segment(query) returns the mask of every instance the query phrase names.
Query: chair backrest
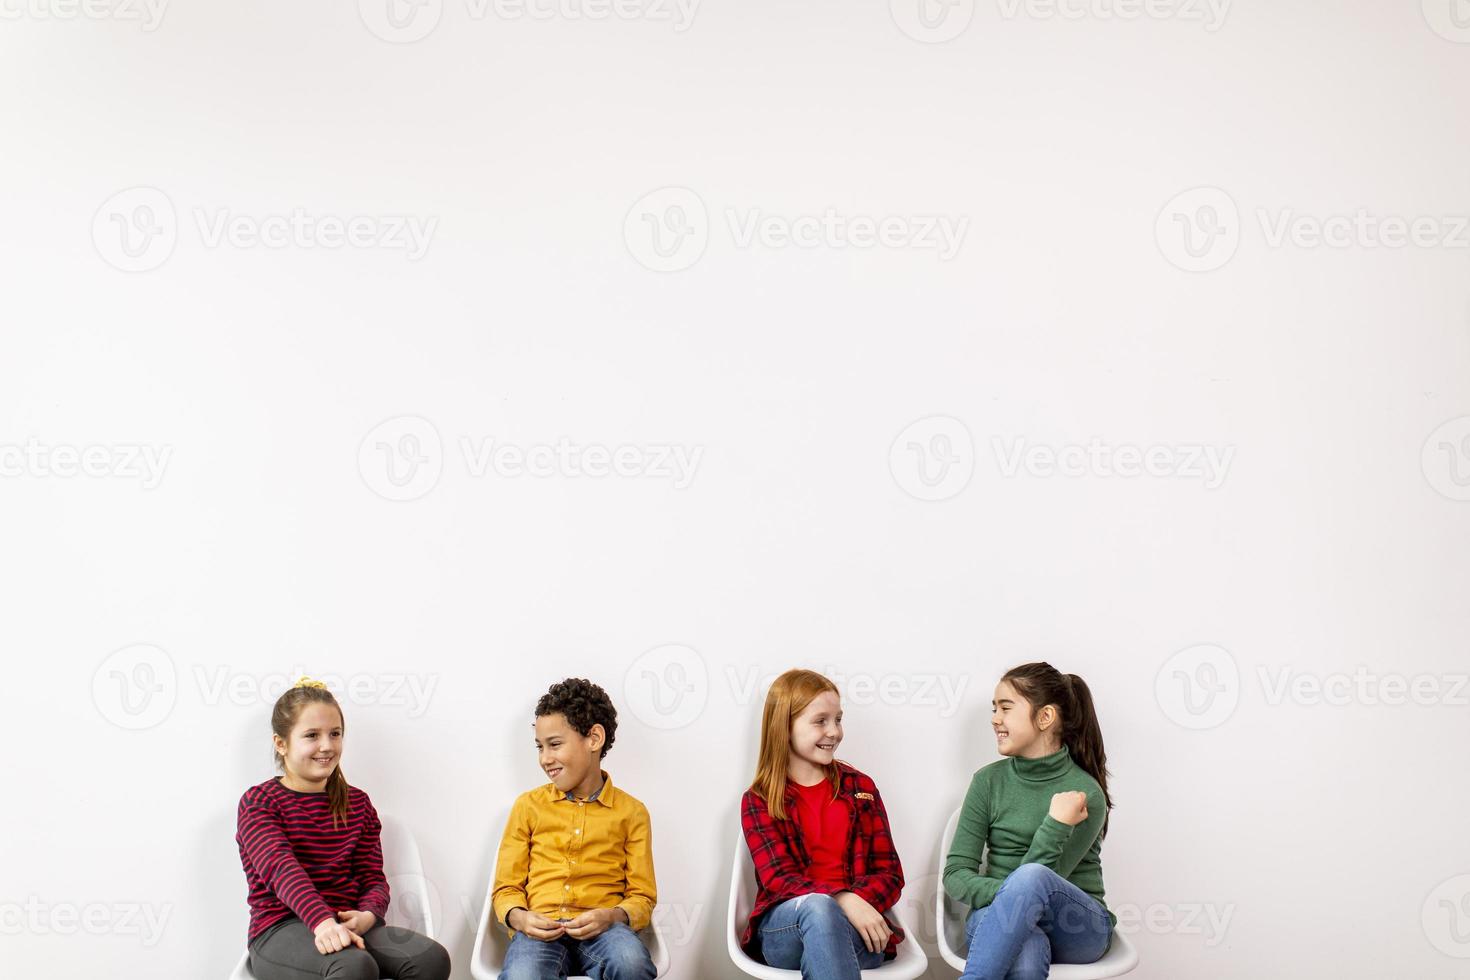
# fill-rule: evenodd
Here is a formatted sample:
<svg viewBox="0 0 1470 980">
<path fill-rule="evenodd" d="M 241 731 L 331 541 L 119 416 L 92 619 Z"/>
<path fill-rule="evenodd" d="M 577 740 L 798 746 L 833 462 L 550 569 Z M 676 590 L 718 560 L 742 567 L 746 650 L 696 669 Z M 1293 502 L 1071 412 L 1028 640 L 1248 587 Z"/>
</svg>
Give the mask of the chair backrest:
<svg viewBox="0 0 1470 980">
<path fill-rule="evenodd" d="M 757 891 L 756 875 L 753 861 L 742 830 L 737 832 L 731 874 L 729 913 L 729 930 L 733 941 L 737 943 L 747 924 L 754 907 Z"/>
<path fill-rule="evenodd" d="M 941 839 L 939 858 L 940 875 L 936 903 L 936 934 L 941 944 L 941 953 L 948 952 L 955 954 L 966 948 L 965 926 L 969 908 L 948 895 L 943 884 L 943 872 L 962 812 L 962 808 L 954 811 L 947 823 Z"/>
<path fill-rule="evenodd" d="M 389 881 L 391 896 L 387 924 L 410 928 L 431 938 L 435 935 L 435 918 L 429 883 L 423 871 L 421 856 L 415 838 L 407 826 L 396 819 L 379 814 L 382 826 L 381 841 L 385 875 Z"/>
</svg>

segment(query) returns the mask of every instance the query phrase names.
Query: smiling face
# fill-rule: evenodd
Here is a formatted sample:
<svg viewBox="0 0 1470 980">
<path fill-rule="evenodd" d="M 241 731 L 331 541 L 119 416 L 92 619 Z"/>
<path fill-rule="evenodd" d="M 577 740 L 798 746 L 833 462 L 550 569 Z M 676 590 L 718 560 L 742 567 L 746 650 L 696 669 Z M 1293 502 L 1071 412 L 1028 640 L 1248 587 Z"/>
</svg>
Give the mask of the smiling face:
<svg viewBox="0 0 1470 980">
<path fill-rule="evenodd" d="M 590 786 L 594 790 L 600 779 L 601 752 L 604 740 L 604 730 L 600 724 L 594 724 L 586 736 L 578 732 L 561 712 L 536 717 L 535 736 L 539 764 L 547 776 L 560 792 L 574 792 L 579 796 L 589 795 L 590 791 L 580 792 Z"/>
<path fill-rule="evenodd" d="M 343 747 L 343 719 L 335 705 L 319 702 L 309 702 L 302 708 L 286 740 L 274 736 L 276 750 L 281 759 L 289 781 L 298 785 L 316 786 L 323 784 L 340 763 Z"/>
<path fill-rule="evenodd" d="M 839 697 L 831 691 L 823 691 L 802 710 L 792 722 L 790 745 L 792 759 L 824 771 L 834 762 L 836 750 L 843 738 L 842 711 Z"/>
<path fill-rule="evenodd" d="M 997 685 L 992 704 L 992 727 L 996 735 L 998 752 L 1002 755 L 1035 758 L 1050 754 L 1060 749 L 1060 741 L 1056 734 L 1059 730 L 1056 708 L 1050 705 L 1044 706 L 1039 712 L 1008 682 L 1003 680 Z"/>
</svg>

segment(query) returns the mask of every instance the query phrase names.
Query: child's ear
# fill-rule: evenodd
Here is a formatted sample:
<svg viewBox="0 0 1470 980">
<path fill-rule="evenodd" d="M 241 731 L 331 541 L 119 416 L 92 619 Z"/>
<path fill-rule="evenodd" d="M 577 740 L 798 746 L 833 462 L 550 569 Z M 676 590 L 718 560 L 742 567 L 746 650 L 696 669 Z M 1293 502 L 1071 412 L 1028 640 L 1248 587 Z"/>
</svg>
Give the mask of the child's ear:
<svg viewBox="0 0 1470 980">
<path fill-rule="evenodd" d="M 602 747 L 605 741 L 606 733 L 602 725 L 598 724 L 594 724 L 589 731 L 587 736 L 589 744 L 589 749 L 595 754 L 600 753 Z"/>
</svg>

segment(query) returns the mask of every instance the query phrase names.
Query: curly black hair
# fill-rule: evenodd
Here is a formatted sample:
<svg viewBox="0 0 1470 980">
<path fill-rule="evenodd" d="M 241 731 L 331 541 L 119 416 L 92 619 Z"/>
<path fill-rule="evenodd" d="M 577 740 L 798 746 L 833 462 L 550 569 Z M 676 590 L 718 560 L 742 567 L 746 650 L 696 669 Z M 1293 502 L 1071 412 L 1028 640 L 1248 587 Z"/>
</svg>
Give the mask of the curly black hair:
<svg viewBox="0 0 1470 980">
<path fill-rule="evenodd" d="M 589 735 L 594 725 L 601 725 L 606 733 L 600 756 L 605 758 L 614 743 L 617 724 L 617 712 L 609 696 L 602 687 L 584 678 L 569 678 L 552 686 L 538 701 L 535 712 L 537 718 L 558 713 L 564 715 L 570 725 L 584 737 Z"/>
</svg>

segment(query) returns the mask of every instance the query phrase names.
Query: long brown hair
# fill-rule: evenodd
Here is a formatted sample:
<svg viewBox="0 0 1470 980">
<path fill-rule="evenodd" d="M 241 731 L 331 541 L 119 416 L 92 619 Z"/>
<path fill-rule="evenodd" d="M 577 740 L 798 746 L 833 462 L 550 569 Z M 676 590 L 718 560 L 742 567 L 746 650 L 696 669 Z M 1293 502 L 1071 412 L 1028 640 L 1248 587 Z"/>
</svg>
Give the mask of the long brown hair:
<svg viewBox="0 0 1470 980">
<path fill-rule="evenodd" d="M 781 674 L 772 684 L 767 694 L 763 710 L 760 749 L 757 770 L 750 790 L 765 801 L 768 810 L 775 820 L 786 819 L 785 796 L 791 750 L 790 740 L 793 721 L 824 691 L 840 695 L 836 685 L 822 674 L 806 669 L 793 669 Z M 835 761 L 827 767 L 827 776 L 835 796 L 840 788 L 840 770 Z"/>
<path fill-rule="evenodd" d="M 338 701 L 324 685 L 303 678 L 298 684 L 284 692 L 276 701 L 272 711 L 271 722 L 273 733 L 288 744 L 290 733 L 301 713 L 308 704 L 317 703 L 326 704 L 336 709 L 345 733 L 345 719 Z M 348 816 L 349 786 L 342 771 L 340 758 L 325 783 L 334 828 L 346 822 Z M 285 771 L 284 756 L 275 752 L 276 765 Z"/>
<path fill-rule="evenodd" d="M 1055 705 L 1061 714 L 1062 741 L 1074 761 L 1097 782 L 1102 791 L 1106 805 L 1103 834 L 1107 831 L 1108 817 L 1113 806 L 1107 783 L 1108 774 L 1104 744 L 1090 689 L 1079 675 L 1062 673 L 1047 662 L 1032 662 L 1012 668 L 1002 678 L 1032 705 L 1032 718 L 1046 705 Z"/>
</svg>

